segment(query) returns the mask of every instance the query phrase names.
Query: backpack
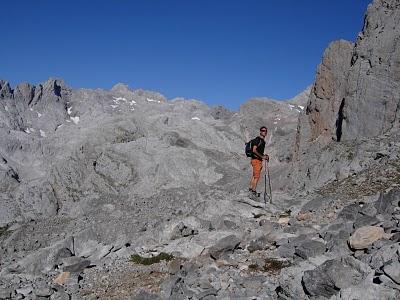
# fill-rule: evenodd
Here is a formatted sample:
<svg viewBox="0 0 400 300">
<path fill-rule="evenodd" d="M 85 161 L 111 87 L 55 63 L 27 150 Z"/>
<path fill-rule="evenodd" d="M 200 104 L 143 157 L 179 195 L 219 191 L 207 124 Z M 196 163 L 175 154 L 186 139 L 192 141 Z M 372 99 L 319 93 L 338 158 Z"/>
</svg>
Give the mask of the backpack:
<svg viewBox="0 0 400 300">
<path fill-rule="evenodd" d="M 252 157 L 253 151 L 252 151 L 255 140 L 255 139 L 251 140 L 249 142 L 245 143 L 245 153 L 247 157 Z"/>
</svg>

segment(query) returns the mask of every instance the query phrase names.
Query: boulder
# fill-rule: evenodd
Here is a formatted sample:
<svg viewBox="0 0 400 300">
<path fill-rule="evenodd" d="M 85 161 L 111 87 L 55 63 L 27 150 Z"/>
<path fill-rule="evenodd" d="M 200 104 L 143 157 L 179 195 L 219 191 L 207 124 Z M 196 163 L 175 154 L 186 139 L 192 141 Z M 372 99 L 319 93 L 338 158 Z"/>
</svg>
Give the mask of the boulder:
<svg viewBox="0 0 400 300">
<path fill-rule="evenodd" d="M 400 246 L 398 243 L 394 244 L 390 243 L 390 244 L 382 246 L 382 247 L 372 254 L 368 262 L 371 267 L 376 270 L 380 270 L 384 265 L 386 265 L 392 260 L 397 258 L 397 254 L 400 250 Z"/>
<path fill-rule="evenodd" d="M 82 271 L 87 267 L 90 265 L 90 260 L 85 259 L 80 257 L 79 257 L 74 256 L 70 257 L 63 259 L 63 271 L 65 272 L 78 273 Z"/>
<path fill-rule="evenodd" d="M 358 215 L 354 223 L 354 228 L 357 229 L 361 227 L 375 225 L 379 223 L 379 221 L 375 216 L 363 215 Z"/>
<path fill-rule="evenodd" d="M 270 244 L 266 235 L 264 235 L 252 240 L 251 240 L 247 248 L 247 249 L 249 252 L 253 252 L 259 250 L 263 250 L 267 248 Z"/>
<path fill-rule="evenodd" d="M 297 247 L 294 253 L 304 259 L 308 259 L 308 258 L 316 256 L 321 255 L 325 252 L 326 248 L 326 246 L 323 242 L 312 240 L 306 240 Z"/>
<path fill-rule="evenodd" d="M 396 260 L 389 264 L 384 266 L 383 270 L 386 275 L 393 280 L 396 284 L 400 284 L 400 264 L 398 260 Z"/>
<path fill-rule="evenodd" d="M 345 289 L 340 290 L 340 299 L 353 299 L 374 300 L 380 299 L 391 300 L 397 300 L 400 296 L 400 292 L 382 285 L 371 283 L 373 282 L 365 282 L 357 286 L 353 286 Z"/>
<path fill-rule="evenodd" d="M 384 231 L 383 228 L 375 226 L 365 226 L 356 230 L 353 234 L 349 239 L 349 244 L 352 249 L 356 250 L 365 249 L 367 248 L 375 242 L 385 237 L 386 236 Z"/>
<path fill-rule="evenodd" d="M 305 271 L 302 279 L 303 285 L 307 294 L 313 296 L 317 296 L 330 297 L 336 294 L 341 290 L 361 283 L 370 274 L 372 274 L 372 270 L 366 265 L 352 257 L 341 258 L 327 261 L 313 270 Z"/>
<path fill-rule="evenodd" d="M 53 283 L 57 284 L 62 286 L 62 284 L 63 286 L 70 277 L 71 273 L 69 272 L 63 272 L 59 274 L 53 281 Z"/>
<path fill-rule="evenodd" d="M 220 240 L 214 245 L 209 248 L 209 252 L 210 256 L 214 259 L 217 259 L 222 255 L 226 253 L 232 253 L 239 245 L 241 241 L 240 240 L 237 236 L 233 235 L 230 235 L 225 237 Z"/>
</svg>

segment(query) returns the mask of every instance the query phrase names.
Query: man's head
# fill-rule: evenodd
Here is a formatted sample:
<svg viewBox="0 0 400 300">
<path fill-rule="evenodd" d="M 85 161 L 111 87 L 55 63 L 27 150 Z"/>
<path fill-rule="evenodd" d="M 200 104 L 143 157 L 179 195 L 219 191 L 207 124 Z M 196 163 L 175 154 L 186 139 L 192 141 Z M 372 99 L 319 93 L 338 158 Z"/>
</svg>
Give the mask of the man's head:
<svg viewBox="0 0 400 300">
<path fill-rule="evenodd" d="M 262 137 L 266 137 L 267 135 L 268 130 L 267 127 L 263 126 L 260 128 L 260 134 Z"/>
</svg>

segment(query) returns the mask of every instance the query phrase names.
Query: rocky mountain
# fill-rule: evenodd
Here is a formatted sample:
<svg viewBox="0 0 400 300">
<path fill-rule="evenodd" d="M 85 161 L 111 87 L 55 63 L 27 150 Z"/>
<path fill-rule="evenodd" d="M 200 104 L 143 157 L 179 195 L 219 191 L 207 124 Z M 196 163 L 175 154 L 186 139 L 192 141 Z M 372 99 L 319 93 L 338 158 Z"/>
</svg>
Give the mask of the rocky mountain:
<svg viewBox="0 0 400 300">
<path fill-rule="evenodd" d="M 400 295 L 400 170 L 398 117 L 399 91 L 398 65 L 400 59 L 396 44 L 399 39 L 400 2 L 376 0 L 368 7 L 363 28 L 355 44 L 342 40 L 331 43 L 324 54 L 313 85 L 292 99 L 285 101 L 262 98 L 249 99 L 236 113 L 222 107 L 210 107 L 197 100 L 166 99 L 163 95 L 118 84 L 110 90 L 71 89 L 62 80 L 52 79 L 36 86 L 24 83 L 13 88 L 4 80 L 0 84 L 0 299 L 398 299 Z M 267 150 L 272 159 L 268 165 L 273 193 L 257 201 L 248 198 L 247 189 L 251 173 L 248 159 L 244 155 L 244 142 L 255 136 L 262 125 L 268 126 Z M 269 185 L 262 177 L 259 190 Z"/>
</svg>

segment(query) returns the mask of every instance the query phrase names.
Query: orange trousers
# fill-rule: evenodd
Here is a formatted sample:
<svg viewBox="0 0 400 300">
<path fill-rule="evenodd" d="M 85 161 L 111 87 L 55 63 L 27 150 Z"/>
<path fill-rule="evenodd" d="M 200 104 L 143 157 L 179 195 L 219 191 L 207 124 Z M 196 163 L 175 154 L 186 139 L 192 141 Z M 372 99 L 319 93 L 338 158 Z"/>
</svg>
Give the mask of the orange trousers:
<svg viewBox="0 0 400 300">
<path fill-rule="evenodd" d="M 252 158 L 251 163 L 253 170 L 253 177 L 257 179 L 259 179 L 261 174 L 262 167 L 262 161 L 257 159 L 253 159 Z"/>
</svg>

